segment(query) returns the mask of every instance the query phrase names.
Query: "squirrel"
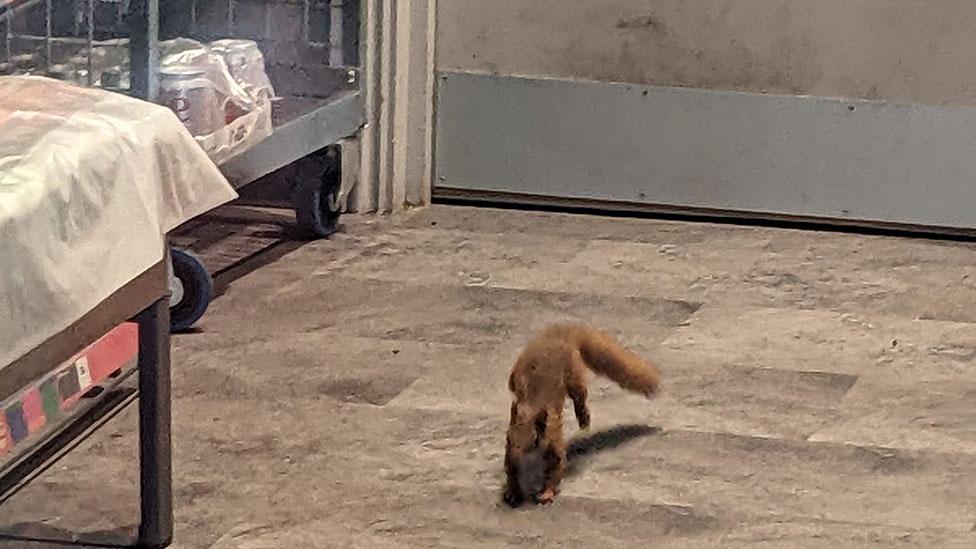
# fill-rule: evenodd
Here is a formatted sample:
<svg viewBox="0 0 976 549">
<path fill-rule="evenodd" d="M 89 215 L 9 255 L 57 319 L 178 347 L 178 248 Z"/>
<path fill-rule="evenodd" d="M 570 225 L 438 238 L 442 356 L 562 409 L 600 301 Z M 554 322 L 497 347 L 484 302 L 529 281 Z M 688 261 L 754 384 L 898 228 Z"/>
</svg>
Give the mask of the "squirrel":
<svg viewBox="0 0 976 549">
<path fill-rule="evenodd" d="M 540 454 L 544 465 L 544 479 L 541 491 L 533 495 L 536 503 L 551 504 L 556 495 L 566 464 L 566 445 L 562 430 L 563 405 L 567 396 L 571 399 L 579 427 L 585 431 L 590 425 L 590 414 L 587 405 L 587 370 L 608 378 L 627 390 L 650 398 L 657 393 L 659 386 L 659 373 L 656 367 L 623 347 L 608 334 L 583 325 L 561 324 L 550 326 L 535 336 L 520 353 L 509 375 L 508 386 L 514 397 L 510 411 L 510 424 L 507 432 L 504 465 L 507 480 L 503 499 L 510 507 L 518 507 L 525 499 L 526 495 L 520 481 L 527 458 Z"/>
</svg>

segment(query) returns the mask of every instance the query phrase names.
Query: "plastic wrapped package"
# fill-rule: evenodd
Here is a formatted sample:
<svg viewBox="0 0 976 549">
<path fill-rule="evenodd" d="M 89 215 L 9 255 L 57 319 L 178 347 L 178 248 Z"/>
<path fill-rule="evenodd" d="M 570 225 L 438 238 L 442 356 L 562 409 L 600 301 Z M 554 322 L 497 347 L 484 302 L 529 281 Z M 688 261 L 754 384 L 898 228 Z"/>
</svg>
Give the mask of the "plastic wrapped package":
<svg viewBox="0 0 976 549">
<path fill-rule="evenodd" d="M 255 41 L 241 39 L 223 39 L 210 43 L 211 50 L 222 56 L 232 77 L 257 101 L 269 101 L 275 98 L 274 89 L 265 69 L 264 57 Z"/>
<path fill-rule="evenodd" d="M 236 192 L 172 112 L 163 107 L 118 94 L 43 77 L 0 76 L 0 369 L 73 323 L 106 298 L 165 257 L 165 234 L 196 216 L 236 198 Z"/>
<path fill-rule="evenodd" d="M 159 96 L 155 99 L 173 110 L 212 159 L 219 164 L 243 152 L 272 133 L 271 102 L 273 91 L 264 71 L 263 59 L 255 43 L 253 47 L 261 64 L 257 69 L 263 78 L 252 76 L 259 73 L 252 64 L 242 78 L 235 78 L 223 54 L 202 43 L 182 37 L 161 43 Z M 242 57 L 235 53 L 232 57 L 236 62 Z M 255 59 L 253 52 L 249 52 L 250 56 L 243 60 Z M 244 67 L 245 63 L 239 63 L 235 68 Z"/>
</svg>

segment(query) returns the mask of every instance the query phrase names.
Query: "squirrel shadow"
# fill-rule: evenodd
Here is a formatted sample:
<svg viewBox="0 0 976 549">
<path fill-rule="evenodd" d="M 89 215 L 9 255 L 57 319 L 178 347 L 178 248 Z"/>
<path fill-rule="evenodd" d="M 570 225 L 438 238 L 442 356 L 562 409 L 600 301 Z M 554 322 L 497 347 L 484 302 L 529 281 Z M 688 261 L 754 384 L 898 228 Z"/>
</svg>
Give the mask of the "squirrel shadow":
<svg viewBox="0 0 976 549">
<path fill-rule="evenodd" d="M 586 462 L 597 454 L 622 447 L 640 438 L 662 433 L 662 428 L 643 425 L 630 424 L 614 427 L 576 438 L 570 442 L 567 448 L 567 462 L 565 477 L 571 477 L 581 472 L 585 467 Z"/>
<path fill-rule="evenodd" d="M 567 459 L 563 479 L 568 478 L 580 473 L 589 459 L 605 451 L 617 449 L 643 437 L 660 434 L 663 430 L 658 427 L 632 424 L 613 427 L 576 438 L 569 443 L 566 450 Z M 519 480 L 524 493 L 535 493 L 542 488 L 543 481 L 543 471 L 544 465 L 541 456 L 527 456 L 522 468 L 522 473 Z M 515 505 L 505 502 L 503 488 L 501 504 L 505 504 L 511 507 L 520 507 L 522 502 Z"/>
</svg>

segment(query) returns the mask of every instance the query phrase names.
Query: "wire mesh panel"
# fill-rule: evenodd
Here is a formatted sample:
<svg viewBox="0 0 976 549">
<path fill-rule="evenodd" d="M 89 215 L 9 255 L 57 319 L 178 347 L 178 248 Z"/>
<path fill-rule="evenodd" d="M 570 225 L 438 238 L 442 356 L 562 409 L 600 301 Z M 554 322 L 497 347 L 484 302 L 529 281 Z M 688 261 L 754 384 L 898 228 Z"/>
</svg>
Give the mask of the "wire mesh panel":
<svg viewBox="0 0 976 549">
<path fill-rule="evenodd" d="M 160 5 L 160 33 L 163 38 L 189 37 L 205 42 L 229 37 L 255 40 L 265 56 L 268 72 L 277 89 L 284 95 L 299 96 L 328 96 L 347 82 L 347 69 L 359 66 L 360 0 L 163 0 Z"/>
<path fill-rule="evenodd" d="M 309 96 L 328 95 L 346 79 L 345 69 L 359 65 L 360 0 L 159 0 L 160 39 L 187 37 L 207 42 L 223 38 L 244 38 L 256 41 L 265 56 L 271 76 L 290 95 Z M 127 89 L 130 77 L 129 40 L 132 27 L 129 22 L 130 0 L 0 0 L 0 74 L 41 74 L 112 89 Z"/>
<path fill-rule="evenodd" d="M 0 35 L 3 41 L 0 51 L 0 74 L 41 74 L 89 85 L 101 86 L 112 89 L 128 89 L 130 69 L 129 56 L 129 0 L 0 0 Z"/>
<path fill-rule="evenodd" d="M 188 127 L 206 128 L 193 134 L 239 187 L 336 143 L 361 128 L 363 116 L 358 79 L 361 0 L 0 0 L 0 74 L 38 74 L 121 91 L 171 107 Z M 270 85 L 257 87 L 270 91 L 266 98 L 254 85 L 259 72 Z"/>
<path fill-rule="evenodd" d="M 162 2 L 163 35 L 171 37 L 181 35 L 197 38 L 205 41 L 233 36 L 254 40 L 263 45 L 286 46 L 303 50 L 319 59 L 323 59 L 332 67 L 339 68 L 356 65 L 358 61 L 359 0 L 179 0 Z"/>
</svg>

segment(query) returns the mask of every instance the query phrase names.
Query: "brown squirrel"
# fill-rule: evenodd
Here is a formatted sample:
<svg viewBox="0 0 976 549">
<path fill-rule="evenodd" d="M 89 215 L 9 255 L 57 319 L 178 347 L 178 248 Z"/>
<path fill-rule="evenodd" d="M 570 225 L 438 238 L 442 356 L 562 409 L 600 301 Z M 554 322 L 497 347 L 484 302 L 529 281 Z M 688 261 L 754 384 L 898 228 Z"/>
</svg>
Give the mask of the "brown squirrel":
<svg viewBox="0 0 976 549">
<path fill-rule="evenodd" d="M 566 461 L 566 445 L 562 430 L 563 405 L 567 396 L 572 399 L 575 414 L 580 429 L 589 428 L 590 416 L 587 404 L 587 370 L 608 378 L 627 390 L 650 397 L 658 391 L 659 375 L 655 367 L 621 346 L 609 334 L 581 325 L 553 325 L 544 330 L 528 343 L 518 357 L 509 377 L 508 386 L 514 397 L 506 440 L 505 469 L 507 480 L 503 501 L 514 508 L 523 502 L 526 494 L 520 481 L 527 459 L 541 454 L 544 472 L 543 487 L 534 497 L 537 503 L 550 504 L 557 493 Z"/>
</svg>

